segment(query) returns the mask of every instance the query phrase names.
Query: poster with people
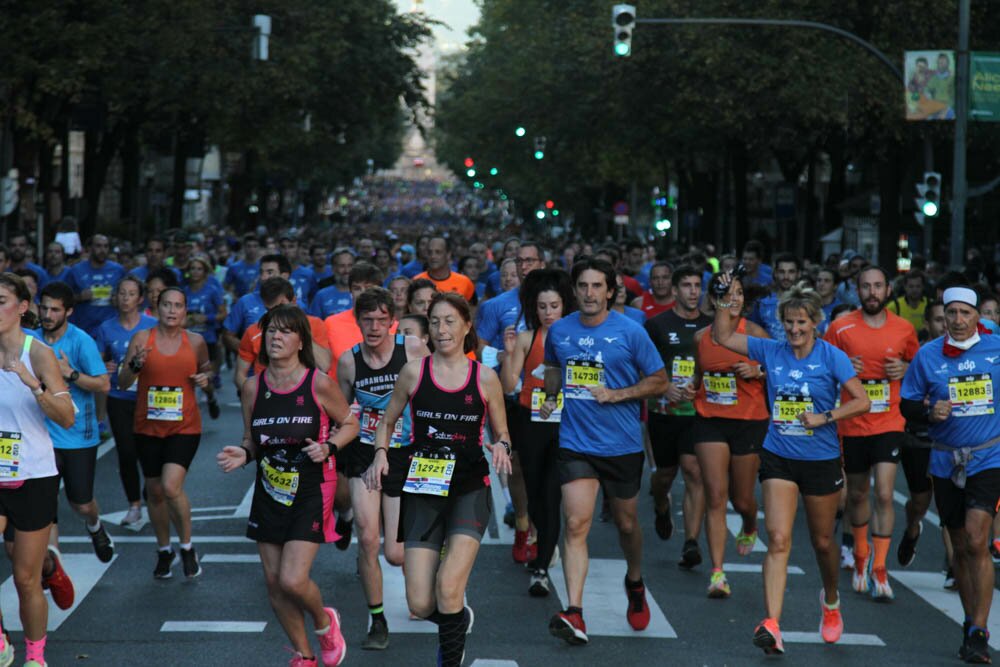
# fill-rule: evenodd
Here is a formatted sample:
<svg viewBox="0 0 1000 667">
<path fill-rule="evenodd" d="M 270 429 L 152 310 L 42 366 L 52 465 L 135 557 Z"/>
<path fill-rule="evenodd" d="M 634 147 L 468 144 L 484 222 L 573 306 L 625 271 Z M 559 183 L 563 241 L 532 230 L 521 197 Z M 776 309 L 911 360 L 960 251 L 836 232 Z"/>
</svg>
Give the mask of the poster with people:
<svg viewBox="0 0 1000 667">
<path fill-rule="evenodd" d="M 955 116 L 955 60 L 954 51 L 906 51 L 904 61 L 906 119 L 917 121 L 940 120 L 954 120 Z"/>
</svg>

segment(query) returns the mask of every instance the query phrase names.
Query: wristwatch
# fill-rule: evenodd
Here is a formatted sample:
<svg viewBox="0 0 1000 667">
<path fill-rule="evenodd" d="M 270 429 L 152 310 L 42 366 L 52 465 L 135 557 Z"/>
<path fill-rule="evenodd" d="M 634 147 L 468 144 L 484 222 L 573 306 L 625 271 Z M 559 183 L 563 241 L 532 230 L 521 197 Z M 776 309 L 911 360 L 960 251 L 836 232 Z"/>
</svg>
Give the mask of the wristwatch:
<svg viewBox="0 0 1000 667">
<path fill-rule="evenodd" d="M 80 375 L 79 371 L 74 369 L 71 373 L 67 378 L 65 378 L 67 382 L 74 382 L 78 379 Z"/>
<path fill-rule="evenodd" d="M 833 416 L 832 411 L 827 411 L 823 414 L 826 418 L 828 424 L 831 423 L 835 421 Z"/>
</svg>

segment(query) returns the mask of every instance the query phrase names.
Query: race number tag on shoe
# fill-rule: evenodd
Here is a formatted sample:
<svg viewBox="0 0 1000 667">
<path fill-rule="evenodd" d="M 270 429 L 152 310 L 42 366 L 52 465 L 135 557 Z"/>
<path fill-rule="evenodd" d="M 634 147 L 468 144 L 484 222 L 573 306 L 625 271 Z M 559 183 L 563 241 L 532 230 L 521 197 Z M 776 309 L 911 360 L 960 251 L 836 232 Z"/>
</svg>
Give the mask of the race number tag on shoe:
<svg viewBox="0 0 1000 667">
<path fill-rule="evenodd" d="M 111 285 L 95 285 L 91 287 L 91 304 L 95 306 L 105 306 L 110 305 L 111 301 L 112 287 Z"/>
<path fill-rule="evenodd" d="M 772 420 L 775 424 L 780 434 L 788 436 L 813 436 L 813 431 L 804 427 L 798 419 L 798 415 L 804 412 L 814 413 L 813 401 L 811 397 L 807 397 L 792 395 L 777 395 L 772 410 Z"/>
<path fill-rule="evenodd" d="M 991 374 L 986 373 L 965 376 L 949 377 L 949 398 L 952 408 L 952 416 L 961 418 L 973 416 L 990 415 L 994 414 L 993 400 L 994 396 Z"/>
<path fill-rule="evenodd" d="M 731 372 L 707 372 L 703 374 L 703 382 L 706 393 L 706 401 L 711 404 L 731 406 L 738 404 L 737 383 L 735 373 Z"/>
<path fill-rule="evenodd" d="M 566 399 L 572 399 L 595 400 L 589 389 L 592 388 L 605 386 L 605 377 L 604 366 L 602 362 L 583 360 L 569 360 L 565 370 L 564 393 Z"/>
<path fill-rule="evenodd" d="M 881 413 L 888 412 L 890 408 L 890 384 L 888 379 L 871 379 L 861 381 L 871 404 L 870 413 Z"/>
<path fill-rule="evenodd" d="M 556 401 L 557 407 L 550 415 L 548 419 L 542 419 L 540 415 L 540 408 L 545 399 L 545 393 L 543 389 L 537 387 L 532 390 L 531 399 L 531 421 L 536 422 L 561 423 L 561 415 L 564 399 L 563 391 L 558 393 Z"/>
<path fill-rule="evenodd" d="M 272 466 L 267 458 L 261 461 L 262 485 L 266 493 L 275 501 L 285 506 L 292 506 L 299 486 L 299 471 L 283 471 Z"/>
<path fill-rule="evenodd" d="M 373 407 L 367 406 L 362 408 L 360 418 L 361 425 L 360 436 L 360 440 L 363 444 L 374 445 L 376 431 L 384 415 L 384 410 Z M 397 448 L 402 446 L 403 419 L 398 419 L 394 426 L 390 439 L 390 446 Z"/>
<path fill-rule="evenodd" d="M 21 433 L 17 432 L 6 432 L 0 431 L 0 480 L 16 480 L 19 476 L 20 453 L 21 443 Z"/>
<path fill-rule="evenodd" d="M 155 387 L 151 386 L 148 391 L 147 400 L 147 418 L 151 420 L 172 421 L 183 421 L 183 387 Z"/>
<path fill-rule="evenodd" d="M 673 384 L 679 387 L 683 387 L 688 385 L 694 377 L 695 369 L 695 361 L 693 357 L 674 357 L 671 366 L 671 380 Z"/>
<path fill-rule="evenodd" d="M 403 492 L 440 496 L 444 497 L 448 496 L 451 482 L 455 467 L 455 459 L 454 454 L 440 457 L 430 454 L 419 454 L 413 456 L 407 477 L 403 487 Z"/>
</svg>

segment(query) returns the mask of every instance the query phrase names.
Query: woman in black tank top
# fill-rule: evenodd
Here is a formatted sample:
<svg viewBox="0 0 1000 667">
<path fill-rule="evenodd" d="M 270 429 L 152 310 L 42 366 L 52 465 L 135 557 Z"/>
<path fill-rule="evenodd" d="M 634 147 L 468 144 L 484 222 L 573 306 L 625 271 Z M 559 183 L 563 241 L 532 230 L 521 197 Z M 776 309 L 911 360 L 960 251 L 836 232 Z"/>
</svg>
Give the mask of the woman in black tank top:
<svg viewBox="0 0 1000 667">
<path fill-rule="evenodd" d="M 390 434 L 386 426 L 398 420 L 407 402 L 411 405 L 413 458 L 402 498 L 401 540 L 405 542 L 405 567 L 408 605 L 412 614 L 439 624 L 439 665 L 459 665 L 463 654 L 466 630 L 471 626 L 471 610 L 464 608 L 464 586 L 453 586 L 454 581 L 467 581 L 478 552 L 480 540 L 489 518 L 489 467 L 483 451 L 485 425 L 488 416 L 494 439 L 487 447 L 497 472 L 510 472 L 509 445 L 502 390 L 496 372 L 464 356 L 478 346 L 468 302 L 455 293 L 439 293 L 433 297 L 429 311 L 432 356 L 405 364 L 384 417 L 376 432 L 374 462 L 364 476 L 369 489 L 378 489 L 388 468 L 386 457 Z M 436 589 L 450 591 L 447 597 L 436 598 Z M 451 579 L 438 586 L 438 576 Z M 447 546 L 443 560 L 440 555 L 442 546 Z"/>
</svg>

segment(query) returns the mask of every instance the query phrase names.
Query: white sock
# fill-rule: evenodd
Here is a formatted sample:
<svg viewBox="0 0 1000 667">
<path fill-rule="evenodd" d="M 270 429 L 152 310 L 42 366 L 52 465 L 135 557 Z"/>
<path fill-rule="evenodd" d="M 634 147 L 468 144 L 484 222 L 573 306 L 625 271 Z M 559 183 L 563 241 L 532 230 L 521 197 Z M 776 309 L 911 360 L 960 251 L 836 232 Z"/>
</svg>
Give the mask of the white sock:
<svg viewBox="0 0 1000 667">
<path fill-rule="evenodd" d="M 182 550 L 188 550 L 192 549 L 193 544 L 190 542 L 187 543 L 180 543 L 180 546 Z"/>
<path fill-rule="evenodd" d="M 171 546 L 169 544 L 165 546 L 163 546 L 158 548 L 159 551 L 166 553 L 170 553 L 173 551 Z"/>
<path fill-rule="evenodd" d="M 95 533 L 99 531 L 101 527 L 101 522 L 98 518 L 98 521 L 94 524 L 86 523 L 87 530 L 91 533 Z"/>
</svg>

